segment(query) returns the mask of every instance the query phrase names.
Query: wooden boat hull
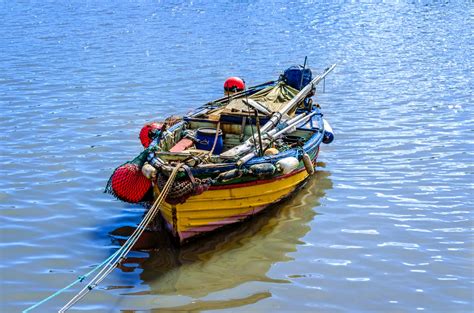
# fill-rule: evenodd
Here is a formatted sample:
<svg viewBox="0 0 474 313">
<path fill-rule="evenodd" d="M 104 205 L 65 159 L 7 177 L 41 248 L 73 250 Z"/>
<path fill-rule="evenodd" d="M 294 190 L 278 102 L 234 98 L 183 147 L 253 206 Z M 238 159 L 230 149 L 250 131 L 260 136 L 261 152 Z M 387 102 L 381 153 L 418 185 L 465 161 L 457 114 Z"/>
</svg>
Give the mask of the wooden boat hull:
<svg viewBox="0 0 474 313">
<path fill-rule="evenodd" d="M 164 203 L 160 211 L 168 229 L 177 240 L 181 243 L 188 241 L 193 237 L 211 232 L 224 226 L 240 222 L 260 212 L 269 206 L 291 195 L 309 177 L 308 173 L 303 166 L 290 173 L 272 179 L 212 187 L 201 194 L 189 197 L 184 203 L 176 204 Z M 160 191 L 155 186 L 155 194 Z M 317 160 L 315 156 L 313 163 Z"/>
<path fill-rule="evenodd" d="M 311 98 L 314 94 L 316 85 L 334 68 L 334 64 L 304 86 L 295 87 L 284 74 L 279 80 L 268 82 L 205 104 L 182 118 L 170 117 L 162 123 L 147 124 L 140 132 L 140 138 L 145 149 L 137 157 L 117 168 L 109 180 L 106 190 L 121 200 L 132 203 L 155 203 L 160 206 L 160 211 L 168 229 L 180 243 L 200 235 L 206 234 L 224 226 L 240 222 L 291 195 L 312 174 L 321 143 L 330 143 L 334 137 L 323 117 L 319 104 L 314 104 Z M 165 190 L 163 197 L 159 197 L 161 187 Z M 150 191 L 153 185 L 153 199 Z M 295 71 L 302 75 L 301 69 Z"/>
</svg>

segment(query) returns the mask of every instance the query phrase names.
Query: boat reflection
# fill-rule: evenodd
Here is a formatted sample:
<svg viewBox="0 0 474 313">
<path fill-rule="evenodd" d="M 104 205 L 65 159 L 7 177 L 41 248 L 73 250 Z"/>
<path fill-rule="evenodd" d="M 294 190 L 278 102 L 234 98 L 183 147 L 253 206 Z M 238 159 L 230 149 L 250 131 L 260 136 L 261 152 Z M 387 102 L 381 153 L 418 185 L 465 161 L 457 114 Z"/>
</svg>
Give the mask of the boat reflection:
<svg viewBox="0 0 474 313">
<path fill-rule="evenodd" d="M 317 213 L 320 198 L 325 195 L 325 191 L 332 188 L 329 171 L 319 170 L 308 181 L 305 186 L 291 198 L 256 216 L 245 222 L 215 233 L 209 237 L 204 237 L 182 247 L 177 247 L 172 244 L 170 238 L 162 233 L 147 233 L 137 244 L 135 248 L 142 249 L 151 249 L 147 258 L 128 257 L 120 268 L 126 272 L 141 269 L 140 277 L 145 285 L 149 285 L 149 294 L 189 296 L 195 298 L 203 297 L 211 293 L 230 289 L 248 282 L 261 282 L 286 283 L 286 280 L 276 279 L 266 276 L 270 268 L 275 262 L 283 262 L 293 259 L 288 254 L 295 251 L 300 244 L 304 244 L 302 237 L 306 235 L 310 229 L 309 223 Z M 134 230 L 130 228 L 119 228 L 112 233 L 116 236 L 125 236 Z M 272 295 L 257 292 L 249 301 L 257 297 L 255 302 Z M 217 300 L 215 306 L 220 306 Z M 143 295 L 143 291 L 136 294 Z"/>
</svg>

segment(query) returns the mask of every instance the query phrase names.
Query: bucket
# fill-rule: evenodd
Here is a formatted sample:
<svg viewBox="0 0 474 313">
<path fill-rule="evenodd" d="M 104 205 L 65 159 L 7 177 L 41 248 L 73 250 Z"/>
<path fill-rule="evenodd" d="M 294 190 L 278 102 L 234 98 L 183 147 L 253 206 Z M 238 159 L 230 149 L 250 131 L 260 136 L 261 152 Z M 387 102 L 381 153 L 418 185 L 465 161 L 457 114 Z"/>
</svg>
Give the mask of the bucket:
<svg viewBox="0 0 474 313">
<path fill-rule="evenodd" d="M 196 134 L 196 138 L 198 141 L 196 144 L 196 148 L 209 151 L 212 149 L 216 135 L 216 129 L 212 128 L 199 128 Z M 222 132 L 219 128 L 219 133 L 217 138 L 217 142 L 214 149 L 213 154 L 220 154 L 223 149 L 223 143 Z"/>
</svg>

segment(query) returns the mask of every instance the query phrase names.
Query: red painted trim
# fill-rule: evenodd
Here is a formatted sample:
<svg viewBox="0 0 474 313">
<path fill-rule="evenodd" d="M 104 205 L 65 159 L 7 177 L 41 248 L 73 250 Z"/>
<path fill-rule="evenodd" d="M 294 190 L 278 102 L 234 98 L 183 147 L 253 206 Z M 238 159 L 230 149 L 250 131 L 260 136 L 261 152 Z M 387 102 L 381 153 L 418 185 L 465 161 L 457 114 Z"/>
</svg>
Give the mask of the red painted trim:
<svg viewBox="0 0 474 313">
<path fill-rule="evenodd" d="M 187 138 L 183 138 L 168 151 L 171 152 L 181 152 L 192 146 L 194 143 L 193 141 Z"/>
</svg>

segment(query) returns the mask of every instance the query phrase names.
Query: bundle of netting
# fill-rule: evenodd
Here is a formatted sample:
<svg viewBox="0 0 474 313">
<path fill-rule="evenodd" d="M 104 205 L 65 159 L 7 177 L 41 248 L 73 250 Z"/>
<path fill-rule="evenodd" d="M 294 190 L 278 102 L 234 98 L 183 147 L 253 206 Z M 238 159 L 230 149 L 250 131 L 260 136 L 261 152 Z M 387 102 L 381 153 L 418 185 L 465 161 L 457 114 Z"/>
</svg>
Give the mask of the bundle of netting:
<svg viewBox="0 0 474 313">
<path fill-rule="evenodd" d="M 146 149 L 138 156 L 133 160 L 123 164 L 115 169 L 109 180 L 105 189 L 105 192 L 110 193 L 120 200 L 131 203 L 137 203 L 145 201 L 152 186 L 150 180 L 143 175 L 141 169 L 146 160 L 149 151 Z"/>
<path fill-rule="evenodd" d="M 142 127 L 142 128 L 139 134 L 139 138 L 144 148 L 148 148 L 151 143 L 160 133 L 160 131 L 163 127 L 163 123 L 159 122 L 151 122 L 146 124 Z"/>
</svg>

